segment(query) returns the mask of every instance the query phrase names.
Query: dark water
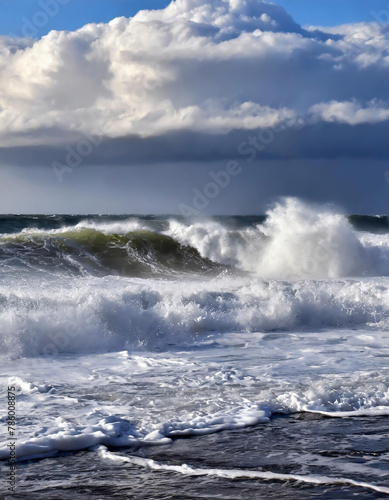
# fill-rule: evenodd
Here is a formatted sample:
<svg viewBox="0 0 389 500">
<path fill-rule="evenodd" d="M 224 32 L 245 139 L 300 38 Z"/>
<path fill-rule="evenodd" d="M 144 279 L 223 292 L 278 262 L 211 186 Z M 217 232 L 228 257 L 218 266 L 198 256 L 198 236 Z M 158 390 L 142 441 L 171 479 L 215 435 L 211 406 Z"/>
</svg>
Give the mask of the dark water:
<svg viewBox="0 0 389 500">
<path fill-rule="evenodd" d="M 94 214 L 88 215 L 43 215 L 39 214 L 23 215 L 0 215 L 0 233 L 17 233 L 24 229 L 32 228 L 42 230 L 58 229 L 69 226 L 75 226 L 81 222 L 87 220 L 104 223 L 105 222 L 118 222 L 127 220 L 130 218 L 138 219 L 149 224 L 157 230 L 161 231 L 168 226 L 168 220 L 173 218 L 180 221 L 188 220 L 181 216 L 161 215 L 136 215 L 132 214 L 116 215 L 98 215 Z M 385 215 L 377 215 L 377 216 L 353 214 L 347 217 L 350 222 L 357 230 L 373 232 L 389 232 L 389 216 Z M 242 228 L 258 224 L 262 224 L 266 219 L 267 215 L 260 215 L 256 216 L 216 216 L 207 218 L 223 223 L 231 228 Z"/>
<path fill-rule="evenodd" d="M 377 418 L 331 419 L 315 415 L 297 414 L 292 417 L 276 417 L 266 426 L 251 427 L 237 431 L 227 431 L 206 436 L 175 440 L 170 446 L 144 447 L 133 455 L 150 458 L 160 463 L 174 465 L 187 464 L 196 468 L 239 469 L 260 470 L 286 474 L 310 474 L 328 476 L 346 476 L 357 481 L 377 482 L 377 475 L 381 475 L 380 484 L 384 485 L 389 479 L 389 451 L 388 418 Z M 87 499 L 173 499 L 177 500 L 220 499 L 227 500 L 278 499 L 370 499 L 387 498 L 388 495 L 366 488 L 342 484 L 313 485 L 293 480 L 283 482 L 275 480 L 227 479 L 210 476 L 192 477 L 168 471 L 152 471 L 130 464 L 102 462 L 95 451 L 67 454 L 51 459 L 33 461 L 19 464 L 17 493 L 11 498 L 36 500 Z M 125 450 L 121 449 L 115 452 L 125 456 Z"/>
</svg>

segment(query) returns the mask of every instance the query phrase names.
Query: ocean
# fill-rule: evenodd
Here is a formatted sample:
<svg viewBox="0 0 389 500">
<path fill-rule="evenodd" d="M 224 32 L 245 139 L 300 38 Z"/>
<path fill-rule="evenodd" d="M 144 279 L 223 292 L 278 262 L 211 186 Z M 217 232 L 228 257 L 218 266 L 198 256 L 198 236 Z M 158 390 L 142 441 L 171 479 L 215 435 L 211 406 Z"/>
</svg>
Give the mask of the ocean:
<svg viewBox="0 0 389 500">
<path fill-rule="evenodd" d="M 162 499 L 383 498 L 389 495 L 389 219 L 385 216 L 345 216 L 334 208 L 287 199 L 272 206 L 264 216 L 232 216 L 185 218 L 179 216 L 99 215 L 0 215 L 0 339 L 1 367 L 0 419 L 2 427 L 0 446 L 1 498 L 55 499 L 110 498 Z M 14 489 L 10 481 L 10 449 L 14 449 L 17 461 Z M 10 434 L 10 422 L 15 424 L 14 434 Z"/>
</svg>

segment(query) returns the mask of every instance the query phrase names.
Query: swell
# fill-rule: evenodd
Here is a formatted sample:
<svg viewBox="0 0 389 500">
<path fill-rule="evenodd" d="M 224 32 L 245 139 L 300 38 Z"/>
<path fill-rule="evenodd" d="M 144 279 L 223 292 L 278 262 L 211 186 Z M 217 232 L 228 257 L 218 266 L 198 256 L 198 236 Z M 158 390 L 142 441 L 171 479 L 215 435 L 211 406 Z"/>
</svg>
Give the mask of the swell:
<svg viewBox="0 0 389 500">
<path fill-rule="evenodd" d="M 169 236 L 146 230 L 133 231 L 126 234 L 107 234 L 99 230 L 83 228 L 54 233 L 40 232 L 28 233 L 26 232 L 0 238 L 0 261 L 4 267 L 23 267 L 39 269 L 62 270 L 75 274 L 109 275 L 114 274 L 136 277 L 159 276 L 181 273 L 191 273 L 220 272 L 224 266 L 212 262 L 208 259 L 201 257 L 197 249 L 180 243 Z"/>
</svg>

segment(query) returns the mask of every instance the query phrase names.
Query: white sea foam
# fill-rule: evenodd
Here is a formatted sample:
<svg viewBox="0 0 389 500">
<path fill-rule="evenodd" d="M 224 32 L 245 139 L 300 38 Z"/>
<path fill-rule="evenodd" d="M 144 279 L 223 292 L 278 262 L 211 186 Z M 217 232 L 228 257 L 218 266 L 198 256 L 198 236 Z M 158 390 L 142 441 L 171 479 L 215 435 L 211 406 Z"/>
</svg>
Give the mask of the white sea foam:
<svg viewBox="0 0 389 500">
<path fill-rule="evenodd" d="M 11 360 L 4 360 L 3 367 L 8 376 L 21 371 L 29 375 L 23 377 L 15 375 L 3 382 L 17 387 L 17 413 L 24 416 L 18 423 L 17 455 L 19 459 L 52 456 L 61 451 L 74 451 L 101 444 L 118 447 L 132 447 L 166 444 L 173 438 L 205 434 L 267 423 L 274 413 L 312 412 L 334 417 L 370 416 L 389 415 L 389 379 L 383 355 L 388 350 L 387 337 L 378 331 L 356 336 L 352 330 L 333 332 L 301 334 L 232 334 L 207 338 L 177 353 L 123 352 L 96 355 L 19 359 L 17 367 Z M 0 446 L 0 458 L 6 458 L 9 452 L 4 441 Z M 0 410 L 0 421 L 6 421 L 6 409 Z M 6 397 L 3 388 L 1 397 Z"/>
<path fill-rule="evenodd" d="M 8 286 L 0 286 L 0 343 L 2 356 L 26 356 L 115 351 L 145 347 L 149 349 L 168 348 L 169 344 L 187 345 L 200 335 L 215 332 L 256 332 L 278 330 L 295 331 L 314 328 L 387 328 L 389 324 L 389 279 L 379 279 L 282 282 L 278 281 L 265 282 L 260 279 L 227 277 L 210 280 L 163 281 L 106 277 L 102 278 L 78 278 L 43 281 L 38 279 L 27 284 L 15 283 L 11 290 Z"/>
<path fill-rule="evenodd" d="M 90 220 L 86 219 L 78 223 L 75 227 L 76 230 L 88 229 L 92 229 L 96 231 L 100 231 L 106 234 L 126 234 L 132 232 L 151 228 L 146 222 L 136 218 L 132 218 L 119 221 L 101 222 L 103 221 Z"/>
<path fill-rule="evenodd" d="M 117 447 L 132 447 L 152 445 L 162 445 L 171 443 L 171 438 L 176 437 L 210 434 L 228 429 L 238 429 L 269 421 L 269 412 L 254 407 L 250 408 L 237 408 L 233 412 L 224 414 L 221 412 L 217 415 L 196 417 L 191 420 L 165 423 L 158 428 L 150 429 L 136 427 L 128 421 L 116 416 L 107 416 L 90 425 L 73 426 L 67 421 L 60 417 L 56 418 L 50 428 L 44 428 L 39 430 L 36 437 L 21 440 L 16 443 L 16 454 L 19 460 L 51 456 L 55 453 L 66 451 L 75 451 L 92 447 L 101 444 Z M 1 446 L 0 451 L 0 460 L 8 457 L 9 453 L 7 446 Z"/>
<path fill-rule="evenodd" d="M 293 409 L 294 401 L 294 395 L 290 394 L 290 406 L 267 402 L 259 405 L 249 404 L 233 406 L 233 402 L 224 401 L 225 410 L 220 410 L 214 414 L 197 414 L 193 412 L 187 413 L 187 419 L 172 420 L 162 424 L 151 425 L 147 417 L 137 423 L 117 415 L 104 415 L 97 407 L 86 416 L 66 419 L 59 416 L 52 419 L 49 425 L 42 427 L 36 426 L 34 433 L 31 429 L 25 427 L 19 431 L 16 447 L 16 454 L 19 460 L 48 457 L 64 451 L 75 451 L 89 448 L 101 444 L 114 447 L 125 447 L 136 448 L 140 446 L 163 445 L 171 443 L 171 438 L 206 435 L 224 430 L 238 429 L 259 424 L 266 424 L 273 412 L 293 413 L 295 411 L 307 411 L 335 417 L 366 416 L 389 415 L 389 406 L 377 406 L 346 412 L 330 412 L 306 409 L 302 407 Z M 66 400 L 62 401 L 57 397 L 50 395 L 50 405 L 68 406 L 69 410 L 77 404 L 76 399 L 72 402 Z M 9 452 L 6 442 L 0 448 L 0 460 L 8 458 Z M 39 401 L 43 408 L 48 408 L 48 401 L 40 397 Z M 165 413 L 167 409 L 161 408 L 160 412 Z M 47 414 L 43 416 L 45 420 L 50 418 Z M 195 402 L 191 403 L 188 408 L 193 406 Z"/>
<path fill-rule="evenodd" d="M 147 223 L 137 218 L 130 218 L 118 221 L 101 221 L 87 218 L 73 225 L 62 226 L 54 229 L 44 229 L 37 227 L 27 227 L 16 233 L 0 233 L 0 239 L 10 239 L 22 236 L 32 237 L 41 236 L 41 237 L 48 236 L 48 237 L 71 232 L 79 232 L 88 229 L 103 233 L 107 235 L 112 234 L 126 234 L 135 231 L 151 229 Z"/>
<path fill-rule="evenodd" d="M 349 376 L 346 381 L 342 376 L 334 380 L 334 376 L 326 377 L 319 381 L 313 381 L 309 390 L 298 392 L 290 392 L 278 396 L 277 400 L 282 406 L 287 408 L 291 411 L 320 413 L 328 416 L 343 417 L 347 416 L 378 415 L 389 415 L 389 395 L 388 376 L 379 373 L 369 374 L 357 373 Z"/>
</svg>

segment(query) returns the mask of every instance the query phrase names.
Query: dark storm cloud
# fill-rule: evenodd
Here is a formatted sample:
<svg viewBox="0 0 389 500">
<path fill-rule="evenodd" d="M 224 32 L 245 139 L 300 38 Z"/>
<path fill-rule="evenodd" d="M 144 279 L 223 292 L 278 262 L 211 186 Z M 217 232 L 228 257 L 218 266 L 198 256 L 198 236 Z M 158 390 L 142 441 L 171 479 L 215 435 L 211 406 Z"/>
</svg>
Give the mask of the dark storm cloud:
<svg viewBox="0 0 389 500">
<path fill-rule="evenodd" d="M 54 162 L 64 166 L 70 166 L 71 170 L 89 165 L 109 165 L 128 166 L 168 162 L 172 163 L 185 162 L 209 162 L 233 159 L 248 163 L 268 159 L 282 160 L 319 158 L 328 159 L 340 157 L 382 159 L 389 158 L 389 143 L 385 138 L 389 137 L 389 123 L 354 125 L 320 123 L 296 129 L 287 129 L 280 131 L 269 129 L 261 129 L 254 131 L 233 131 L 226 135 L 213 135 L 187 131 L 183 132 L 168 133 L 162 136 L 145 138 L 141 139 L 136 136 L 114 139 L 106 138 L 98 145 L 91 144 L 90 154 L 84 155 L 84 151 L 89 153 L 89 149 L 78 148 L 89 139 L 81 135 L 78 141 L 58 146 L 30 146 L 7 148 L 0 148 L 0 156 L 4 164 L 9 165 L 32 167 L 36 166 L 52 168 Z"/>
</svg>

